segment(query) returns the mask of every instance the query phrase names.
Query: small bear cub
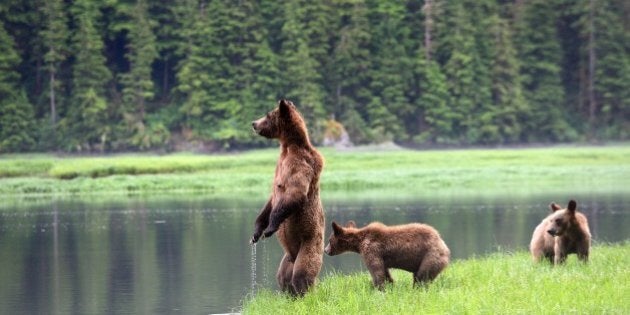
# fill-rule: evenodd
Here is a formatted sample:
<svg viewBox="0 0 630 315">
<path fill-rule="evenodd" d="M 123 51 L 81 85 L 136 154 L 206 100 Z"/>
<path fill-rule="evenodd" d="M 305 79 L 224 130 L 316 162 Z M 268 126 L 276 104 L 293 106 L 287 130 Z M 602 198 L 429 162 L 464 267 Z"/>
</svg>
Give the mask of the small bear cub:
<svg viewBox="0 0 630 315">
<path fill-rule="evenodd" d="M 591 244 L 591 236 L 587 219 L 585 215 L 577 211 L 577 204 L 575 200 L 570 200 L 566 209 L 554 203 L 549 206 L 552 212 L 535 228 L 530 245 L 530 250 L 533 260 L 538 262 L 545 258 L 550 262 L 556 264 L 561 264 L 565 262 L 568 254 L 577 253 L 578 259 L 587 263 Z"/>
<path fill-rule="evenodd" d="M 337 255 L 348 251 L 359 253 L 372 277 L 373 285 L 380 290 L 384 289 L 385 282 L 394 282 L 389 272 L 389 268 L 395 268 L 405 270 L 413 273 L 414 285 L 427 283 L 435 279 L 442 270 L 448 265 L 450 257 L 450 250 L 440 236 L 437 230 L 426 224 L 415 223 L 393 226 L 387 226 L 379 222 L 372 223 L 362 228 L 357 228 L 353 221 L 349 221 L 344 228 L 335 222 L 332 223 L 333 232 L 325 249 L 325 253 L 331 256 Z"/>
</svg>

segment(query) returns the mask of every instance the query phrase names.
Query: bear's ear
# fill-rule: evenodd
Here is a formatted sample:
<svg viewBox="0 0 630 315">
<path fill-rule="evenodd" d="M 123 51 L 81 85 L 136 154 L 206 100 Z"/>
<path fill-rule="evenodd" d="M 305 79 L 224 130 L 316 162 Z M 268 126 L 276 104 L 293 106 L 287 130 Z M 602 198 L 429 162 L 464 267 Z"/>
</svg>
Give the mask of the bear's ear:
<svg viewBox="0 0 630 315">
<path fill-rule="evenodd" d="M 552 202 L 549 206 L 552 212 L 558 211 L 558 210 L 562 209 L 561 206 L 560 206 L 554 202 Z"/>
<path fill-rule="evenodd" d="M 355 221 L 351 220 L 350 220 L 346 223 L 345 227 L 348 228 L 348 227 L 352 228 L 356 228 L 356 224 Z"/>
<path fill-rule="evenodd" d="M 343 228 L 335 222 L 333 220 L 332 225 L 334 235 L 339 235 L 343 233 Z"/>
<path fill-rule="evenodd" d="M 569 212 L 569 213 L 574 214 L 576 210 L 577 204 L 575 200 L 570 200 L 568 204 L 567 208 Z"/>
<path fill-rule="evenodd" d="M 281 115 L 284 115 L 289 114 L 293 105 L 290 101 L 283 99 L 282 98 L 279 102 L 279 110 Z"/>
</svg>

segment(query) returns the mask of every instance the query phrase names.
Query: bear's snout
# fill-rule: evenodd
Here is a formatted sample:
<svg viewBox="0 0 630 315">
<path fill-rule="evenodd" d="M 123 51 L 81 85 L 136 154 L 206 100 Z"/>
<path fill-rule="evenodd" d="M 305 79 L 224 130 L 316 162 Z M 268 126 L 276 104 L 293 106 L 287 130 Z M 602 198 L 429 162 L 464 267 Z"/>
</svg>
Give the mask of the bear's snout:
<svg viewBox="0 0 630 315">
<path fill-rule="evenodd" d="M 331 247 L 329 243 L 325 248 L 324 251 L 327 255 L 331 255 Z"/>
<path fill-rule="evenodd" d="M 548 232 L 548 233 L 553 236 L 556 236 L 557 232 L 555 229 L 550 229 L 546 231 Z"/>
</svg>

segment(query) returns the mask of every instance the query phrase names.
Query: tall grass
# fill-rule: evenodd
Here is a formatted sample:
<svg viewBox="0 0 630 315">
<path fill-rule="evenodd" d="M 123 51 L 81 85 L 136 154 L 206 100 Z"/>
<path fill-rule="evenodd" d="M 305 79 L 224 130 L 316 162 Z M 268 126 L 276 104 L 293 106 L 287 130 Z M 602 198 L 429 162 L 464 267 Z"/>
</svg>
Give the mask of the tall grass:
<svg viewBox="0 0 630 315">
<path fill-rule="evenodd" d="M 326 165 L 321 180 L 323 193 L 334 194 L 353 192 L 373 193 L 382 192 L 413 194 L 431 194 L 456 191 L 463 192 L 527 190 L 540 191 L 558 190 L 615 191 L 627 189 L 630 185 L 630 145 L 599 147 L 560 147 L 512 149 L 435 150 L 425 151 L 399 150 L 378 152 L 321 150 L 326 159 Z M 251 193 L 268 192 L 278 153 L 277 148 L 232 154 L 212 155 L 177 154 L 161 156 L 149 155 L 118 155 L 99 157 L 57 157 L 49 155 L 18 155 L 0 156 L 0 194 L 64 194 L 107 193 L 150 193 L 170 191 L 186 191 L 223 194 L 228 193 Z"/>
<path fill-rule="evenodd" d="M 354 314 L 564 314 L 568 313 L 585 314 L 630 314 L 630 242 L 619 245 L 602 245 L 594 247 L 589 264 L 583 264 L 571 256 L 566 265 L 554 267 L 547 263 L 534 264 L 526 252 L 506 253 L 496 253 L 486 257 L 455 261 L 432 283 L 425 288 L 412 288 L 411 273 L 400 271 L 393 272 L 394 283 L 381 292 L 372 288 L 369 275 L 365 273 L 325 275 L 319 284 L 302 298 L 295 299 L 272 290 L 264 289 L 249 297 L 244 303 L 242 313 L 247 314 Z"/>
</svg>

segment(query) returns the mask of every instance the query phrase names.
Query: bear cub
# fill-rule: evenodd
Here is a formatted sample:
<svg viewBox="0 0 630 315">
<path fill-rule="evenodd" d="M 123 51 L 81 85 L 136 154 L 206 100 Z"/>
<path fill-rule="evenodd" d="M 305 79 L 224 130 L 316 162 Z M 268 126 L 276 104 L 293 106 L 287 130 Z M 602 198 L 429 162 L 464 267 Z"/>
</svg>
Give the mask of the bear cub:
<svg viewBox="0 0 630 315">
<path fill-rule="evenodd" d="M 570 200 L 566 209 L 554 203 L 550 204 L 551 213 L 535 228 L 530 245 L 530 250 L 533 260 L 538 262 L 545 258 L 550 262 L 556 264 L 564 263 L 568 254 L 577 253 L 578 259 L 587 263 L 591 244 L 591 237 L 586 216 L 576 210 L 577 204 L 575 200 Z"/>
<path fill-rule="evenodd" d="M 380 290 L 384 289 L 385 282 L 394 282 L 389 272 L 389 268 L 395 268 L 405 270 L 413 273 L 414 285 L 427 283 L 435 279 L 442 270 L 448 265 L 450 257 L 450 250 L 439 235 L 438 231 L 429 225 L 417 223 L 393 226 L 387 226 L 379 222 L 372 223 L 362 228 L 357 228 L 353 221 L 349 221 L 344 228 L 335 222 L 332 223 L 333 232 L 325 249 L 325 253 L 331 256 L 337 255 L 348 251 L 359 253 L 372 277 L 373 285 Z"/>
</svg>

